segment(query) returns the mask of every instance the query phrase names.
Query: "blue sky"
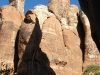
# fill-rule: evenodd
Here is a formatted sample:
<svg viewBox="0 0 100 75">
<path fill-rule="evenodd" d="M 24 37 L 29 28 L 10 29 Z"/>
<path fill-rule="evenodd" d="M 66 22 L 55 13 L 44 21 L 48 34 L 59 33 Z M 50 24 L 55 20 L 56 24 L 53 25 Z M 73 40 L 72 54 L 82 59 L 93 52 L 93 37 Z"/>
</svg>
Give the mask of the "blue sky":
<svg viewBox="0 0 100 75">
<path fill-rule="evenodd" d="M 45 4 L 47 4 L 49 0 L 26 0 L 25 7 L 25 14 L 27 10 L 30 9 L 31 9 L 35 6 L 39 4 L 47 5 Z M 4 5 L 8 5 L 8 1 L 10 0 L 0 0 L 0 7 Z M 78 1 L 79 0 L 70 0 L 70 3 L 73 4 L 74 4 L 78 5 L 78 6 L 80 9 L 79 5 Z"/>
</svg>

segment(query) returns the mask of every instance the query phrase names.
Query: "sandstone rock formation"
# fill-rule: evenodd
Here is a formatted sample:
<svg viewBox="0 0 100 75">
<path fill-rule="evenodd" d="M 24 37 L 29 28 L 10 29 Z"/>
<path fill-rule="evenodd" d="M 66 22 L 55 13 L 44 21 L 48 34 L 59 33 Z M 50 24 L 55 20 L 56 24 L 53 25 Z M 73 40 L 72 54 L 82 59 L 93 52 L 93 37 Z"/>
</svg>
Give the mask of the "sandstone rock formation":
<svg viewBox="0 0 100 75">
<path fill-rule="evenodd" d="M 85 35 L 85 39 L 84 37 L 85 41 L 84 39 L 85 47 L 85 53 L 84 57 L 83 70 L 88 66 L 91 65 L 95 64 L 93 65 L 100 64 L 100 54 L 98 49 L 93 39 L 92 40 L 91 32 L 90 25 L 89 21 L 87 17 L 82 10 L 81 12 L 80 10 L 80 17 L 83 24 Z"/>
<path fill-rule="evenodd" d="M 4 6 L 0 8 L 0 54 L 1 52 L 0 57 L 0 70 L 5 70 L 3 69 L 8 70 L 12 70 L 12 73 L 15 71 L 13 71 L 14 69 L 14 61 L 13 63 L 14 57 L 15 45 L 15 41 L 17 33 L 21 25 L 22 19 L 20 13 L 16 10 L 17 9 L 11 6 Z M 13 75 L 13 74 L 9 74 L 12 75 Z M 13 13 L 12 11 L 13 9 Z M 16 18 L 17 16 L 17 20 Z"/>
<path fill-rule="evenodd" d="M 50 12 L 54 13 L 61 23 L 61 24 L 66 26 L 66 28 L 68 28 L 68 24 L 66 23 L 68 23 L 67 18 L 67 14 L 70 4 L 70 0 L 50 0 L 48 4 L 48 8 Z"/>
<path fill-rule="evenodd" d="M 24 8 L 25 0 L 9 0 L 9 5 L 13 6 L 19 11 L 23 18 L 24 18 Z"/>
<path fill-rule="evenodd" d="M 74 4 L 73 7 L 72 6 L 69 10 L 71 11 L 68 11 L 69 15 L 68 16 L 69 28 L 67 29 L 64 27 L 62 27 L 62 30 L 64 42 L 66 48 L 67 54 L 67 59 L 68 57 L 67 62 L 68 60 L 67 64 L 68 68 L 68 73 L 66 74 L 71 75 L 69 74 L 74 75 L 72 74 L 77 75 L 81 75 L 82 71 L 82 68 L 79 67 L 82 67 L 82 51 L 80 47 L 81 40 L 80 40 L 78 31 L 77 27 L 78 23 L 78 15 L 77 17 L 78 9 L 77 11 L 73 11 L 77 8 L 74 8 Z M 78 63 L 78 65 L 75 65 L 75 63 Z M 74 10 L 71 10 L 72 8 Z M 76 59 L 77 58 L 79 59 Z"/>
<path fill-rule="evenodd" d="M 66 74 L 71 75 L 69 74 L 74 75 L 72 74 L 77 75 L 81 75 L 82 71 L 82 67 L 81 69 L 82 65 L 82 52 L 80 46 L 80 42 L 81 42 L 79 37 L 78 36 L 77 28 L 76 30 L 75 28 L 71 30 L 65 29 L 63 29 L 63 33 L 64 43 L 66 48 L 67 54 L 67 62 L 68 70 L 67 68 L 68 72 L 67 70 L 68 73 Z M 79 65 L 74 64 L 76 63 Z"/>
<path fill-rule="evenodd" d="M 42 31 L 41 33 L 39 22 L 34 12 L 32 11 L 34 10 L 30 10 L 26 13 L 26 17 L 23 23 L 22 24 L 21 28 L 19 32 L 19 39 L 18 48 L 19 48 L 18 50 L 19 60 L 17 74 L 20 75 L 42 75 L 40 74 L 45 75 L 43 74 L 48 75 L 46 74 L 51 75 L 55 75 L 54 71 L 50 68 L 50 64 L 49 60 L 47 56 L 43 51 L 42 53 L 42 50 L 39 46 L 39 45 L 41 41 L 42 35 Z M 27 56 L 28 54 L 28 58 Z"/>
<path fill-rule="evenodd" d="M 67 69 L 67 53 L 64 45 L 62 34 L 61 24 L 60 24 L 59 20 L 56 19 L 56 17 L 51 17 L 49 18 L 44 22 L 42 30 L 42 37 L 41 41 L 40 46 L 43 52 L 47 54 L 48 58 L 49 59 L 51 68 L 53 69 L 56 74 L 57 75 L 65 75 L 68 73 L 64 71 L 68 70 Z M 64 57 L 65 55 L 66 57 Z"/>
<path fill-rule="evenodd" d="M 49 4 L 48 2 L 48 7 L 49 11 L 55 14 L 55 15 L 61 23 L 63 25 L 61 26 L 67 29 L 69 28 L 72 29 L 72 28 L 77 26 L 78 20 L 77 16 L 78 14 L 78 7 L 75 5 L 70 5 L 70 1 L 68 0 L 50 0 Z"/>
<path fill-rule="evenodd" d="M 43 5 L 38 5 L 34 7 L 34 12 L 36 13 L 37 17 L 39 20 L 40 28 L 42 28 L 42 25 L 47 18 L 51 16 L 54 16 L 54 14 L 48 11 L 48 10 L 47 6 Z"/>
<path fill-rule="evenodd" d="M 98 13 L 100 8 L 96 6 L 95 7 L 95 3 L 99 6 L 98 1 L 98 0 L 96 2 L 94 0 L 90 1 L 86 0 L 79 0 L 79 1 L 81 5 L 82 11 L 79 12 L 78 7 L 75 5 L 70 5 L 70 0 L 50 0 L 47 6 L 42 5 L 38 5 L 33 8 L 35 9 L 28 10 L 24 17 L 24 4 L 25 0 L 9 0 L 10 5 L 1 7 L 0 10 L 0 75 L 14 75 L 14 71 L 16 75 L 82 75 L 82 70 L 84 71 L 85 68 L 89 65 L 96 64 L 100 65 L 100 49 L 100 44 L 99 37 L 100 39 L 99 28 L 99 17 L 100 17 Z M 89 18 L 89 22 L 87 18 L 87 16 Z M 83 12 L 84 10 L 85 14 Z"/>
<path fill-rule="evenodd" d="M 99 3 L 100 3 L 99 1 L 94 1 L 96 0 L 90 1 L 86 0 L 82 1 L 84 0 L 79 0 L 80 6 L 81 4 L 81 9 L 82 9 L 89 19 L 90 22 L 91 32 L 92 37 L 95 42 L 97 46 L 99 51 L 100 51 L 100 23 L 99 19 L 100 15 L 97 13 L 100 13 Z"/>
<path fill-rule="evenodd" d="M 36 15 L 34 13 L 34 11 L 33 13 L 30 9 L 27 13 L 28 15 L 26 15 L 25 22 L 23 22 L 19 32 L 19 38 L 18 42 L 19 40 L 18 45 L 18 52 L 19 60 L 18 67 L 19 67 L 22 61 L 22 58 L 24 53 L 29 40 L 32 34 L 32 32 L 35 26 L 36 20 Z M 29 13 L 30 14 L 28 14 L 28 13 Z M 29 22 L 29 23 L 28 24 L 28 22 Z"/>
<path fill-rule="evenodd" d="M 68 28 L 70 29 L 77 28 L 78 22 L 78 15 L 79 11 L 77 6 L 75 5 L 70 5 L 68 11 L 67 15 L 68 17 L 67 16 L 68 24 Z"/>
<path fill-rule="evenodd" d="M 30 10 L 26 13 L 26 17 L 23 24 L 22 24 L 21 28 L 19 32 L 19 41 L 18 48 L 19 59 L 18 70 L 18 74 L 20 75 L 24 74 L 24 75 L 28 73 L 33 74 L 31 73 L 38 74 L 36 73 L 41 74 L 39 73 L 43 74 L 58 75 L 64 75 L 68 74 L 81 75 L 82 71 L 82 54 L 81 50 L 79 46 L 80 45 L 80 41 L 78 35 L 76 27 L 75 26 L 73 30 L 71 29 L 72 30 L 63 29 L 63 33 L 61 24 L 57 18 L 54 15 L 49 17 L 44 21 L 42 26 L 41 31 L 36 31 L 41 28 L 38 25 L 37 27 L 38 23 L 36 19 L 35 21 L 37 12 L 34 11 L 36 10 Z M 75 35 L 76 37 L 76 39 L 73 41 L 70 40 L 74 37 Z M 30 71 L 35 69 L 37 69 L 37 71 L 34 71 L 32 72 Z M 32 67 L 36 64 L 39 67 Z M 75 64 L 74 66 L 74 63 L 76 63 L 80 64 L 78 66 Z M 72 52 L 73 56 L 71 57 L 70 55 Z M 70 38 L 67 40 L 66 36 Z M 37 44 L 36 45 L 36 40 L 39 43 Z M 76 58 L 78 58 L 78 60 L 73 60 Z M 36 9 L 40 11 L 41 6 L 39 9 Z M 72 12 L 76 15 L 78 14 L 75 12 L 76 13 Z M 46 55 L 44 58 L 43 55 L 46 54 Z M 28 65 L 31 68 L 27 68 Z M 39 36 L 40 34 L 40 33 L 43 35 Z M 44 69 L 50 69 L 48 70 L 44 71 L 46 70 Z M 77 42 L 75 42 L 76 40 L 77 39 Z M 44 17 L 44 15 L 41 16 Z M 33 26 L 36 26 L 36 29 L 35 27 Z M 34 31 L 35 29 L 37 30 L 35 31 Z M 41 38 L 39 39 L 38 39 L 39 37 Z M 67 47 L 64 46 L 68 45 L 67 46 Z M 38 14 L 37 17 L 39 16 Z M 74 31 L 75 33 L 73 33 Z M 37 35 L 38 37 L 37 39 Z M 28 54 L 28 58 L 27 56 Z M 42 62 L 41 60 L 42 58 Z M 44 60 L 45 58 L 45 62 Z M 77 67 L 77 69 L 75 68 Z M 76 33 L 76 35 L 75 34 Z"/>
</svg>

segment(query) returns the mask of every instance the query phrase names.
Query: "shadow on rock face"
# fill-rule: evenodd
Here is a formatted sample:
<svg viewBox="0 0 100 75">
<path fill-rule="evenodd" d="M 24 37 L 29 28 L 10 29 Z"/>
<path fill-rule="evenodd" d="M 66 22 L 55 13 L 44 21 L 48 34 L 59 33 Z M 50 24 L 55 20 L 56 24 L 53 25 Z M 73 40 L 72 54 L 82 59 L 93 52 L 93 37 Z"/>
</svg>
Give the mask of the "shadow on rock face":
<svg viewBox="0 0 100 75">
<path fill-rule="evenodd" d="M 78 0 L 80 4 L 82 11 L 84 11 L 84 12 L 87 16 L 90 22 L 91 32 L 92 37 L 98 48 L 98 49 L 100 53 L 100 18 L 99 20 L 100 16 L 99 14 L 100 12 L 100 7 L 99 9 L 100 4 L 99 6 L 100 2 L 99 0 L 98 1 L 92 0 L 88 1 L 90 0 Z"/>
<path fill-rule="evenodd" d="M 42 51 L 40 47 L 39 49 L 39 45 L 41 41 L 42 36 L 42 32 L 41 32 L 39 23 L 37 18 L 36 17 L 36 22 L 31 35 L 30 36 L 29 41 L 25 43 L 26 47 L 25 46 L 25 50 L 23 54 L 22 61 L 21 60 L 19 67 L 18 65 L 18 69 L 16 66 L 17 70 L 17 75 L 56 75 L 52 68 L 50 67 L 50 63 L 48 58 L 46 54 L 43 52 Z M 26 21 L 29 23 L 29 21 L 27 20 L 23 20 Z M 24 33 L 22 34 L 28 35 L 30 34 L 26 34 Z M 20 31 L 19 32 L 20 34 Z"/>
<path fill-rule="evenodd" d="M 80 16 L 78 16 L 78 22 L 77 29 L 80 40 L 80 47 L 82 51 L 82 58 L 84 61 L 84 51 L 85 53 L 84 49 L 85 51 L 84 41 L 85 35 L 82 23 L 80 19 Z"/>
</svg>

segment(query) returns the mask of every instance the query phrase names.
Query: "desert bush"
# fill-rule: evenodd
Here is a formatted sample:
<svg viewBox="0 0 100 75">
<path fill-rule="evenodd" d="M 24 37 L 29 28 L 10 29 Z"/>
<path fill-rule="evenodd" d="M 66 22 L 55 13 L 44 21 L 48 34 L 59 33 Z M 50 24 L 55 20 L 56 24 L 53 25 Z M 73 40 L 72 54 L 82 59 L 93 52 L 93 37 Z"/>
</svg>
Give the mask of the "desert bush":
<svg viewBox="0 0 100 75">
<path fill-rule="evenodd" d="M 98 73 L 95 73 L 95 75 L 100 75 L 100 72 L 96 72 Z"/>
<path fill-rule="evenodd" d="M 85 70 L 82 75 L 89 75 L 90 73 L 94 73 L 94 75 L 99 75 L 100 75 L 99 70 L 100 72 L 100 66 L 98 65 L 92 65 L 88 66 Z M 98 74 L 96 74 L 96 73 L 97 73 Z"/>
</svg>

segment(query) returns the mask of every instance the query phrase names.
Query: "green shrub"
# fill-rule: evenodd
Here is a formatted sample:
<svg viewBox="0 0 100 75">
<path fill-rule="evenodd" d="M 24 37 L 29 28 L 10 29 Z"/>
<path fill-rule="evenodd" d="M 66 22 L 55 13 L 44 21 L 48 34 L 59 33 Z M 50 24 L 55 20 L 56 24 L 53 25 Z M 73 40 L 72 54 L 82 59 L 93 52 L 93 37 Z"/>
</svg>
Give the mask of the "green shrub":
<svg viewBox="0 0 100 75">
<path fill-rule="evenodd" d="M 83 74 L 84 75 L 89 75 L 90 72 L 94 73 L 94 74 L 99 75 L 100 75 L 100 73 L 98 74 L 95 73 L 97 73 L 100 71 L 100 66 L 96 65 L 91 65 L 87 67 Z"/>
<path fill-rule="evenodd" d="M 96 72 L 98 73 L 95 73 L 95 75 L 100 75 L 100 72 Z"/>
</svg>

